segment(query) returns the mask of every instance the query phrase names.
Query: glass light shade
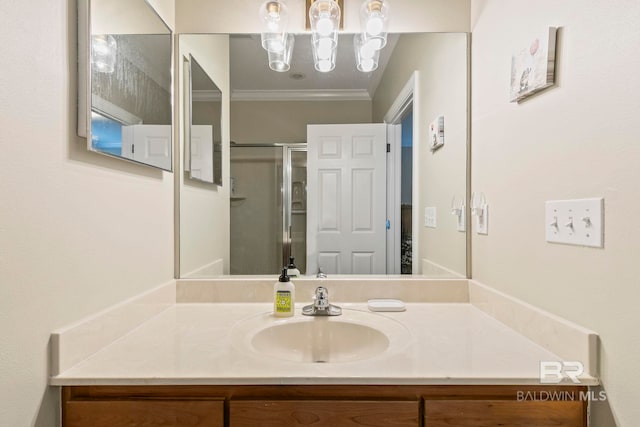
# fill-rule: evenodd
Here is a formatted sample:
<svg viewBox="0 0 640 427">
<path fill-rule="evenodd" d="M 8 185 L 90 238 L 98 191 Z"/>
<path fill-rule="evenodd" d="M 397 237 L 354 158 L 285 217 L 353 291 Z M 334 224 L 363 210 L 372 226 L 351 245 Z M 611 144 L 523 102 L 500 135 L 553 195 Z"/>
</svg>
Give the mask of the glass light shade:
<svg viewBox="0 0 640 427">
<path fill-rule="evenodd" d="M 281 72 L 287 72 L 290 68 L 291 59 L 295 41 L 294 35 L 291 33 L 289 33 L 285 41 L 284 45 L 284 49 L 279 52 L 275 52 L 267 51 L 269 64 L 270 69 L 274 71 Z"/>
<path fill-rule="evenodd" d="M 106 73 L 113 73 L 115 70 L 117 51 L 117 44 L 115 38 L 110 35 L 97 35 L 92 36 L 91 57 L 91 61 L 93 69 L 99 72 Z"/>
<path fill-rule="evenodd" d="M 316 0 L 311 6 L 309 10 L 309 16 L 312 34 L 317 38 L 331 37 L 337 41 L 337 33 L 339 28 L 341 12 L 339 6 L 335 0 Z"/>
<path fill-rule="evenodd" d="M 274 0 L 269 0 L 260 5 L 259 13 L 262 24 L 261 42 L 263 48 L 269 52 L 279 52 L 283 51 L 287 35 L 288 13 L 287 6 L 282 1 Z"/>
<path fill-rule="evenodd" d="M 356 34 L 354 37 L 354 47 L 357 69 L 362 72 L 371 72 L 378 68 L 380 50 L 374 48 L 374 46 L 369 42 L 365 40 L 363 34 Z"/>
<path fill-rule="evenodd" d="M 377 49 L 382 49 L 387 43 L 388 12 L 389 8 L 387 0 L 365 0 L 362 5 L 360 11 L 360 20 L 363 37 L 368 42 Z"/>
<path fill-rule="evenodd" d="M 312 39 L 312 47 L 315 69 L 320 72 L 328 72 L 333 70 L 336 64 L 337 46 L 333 39 L 329 38 Z"/>
</svg>

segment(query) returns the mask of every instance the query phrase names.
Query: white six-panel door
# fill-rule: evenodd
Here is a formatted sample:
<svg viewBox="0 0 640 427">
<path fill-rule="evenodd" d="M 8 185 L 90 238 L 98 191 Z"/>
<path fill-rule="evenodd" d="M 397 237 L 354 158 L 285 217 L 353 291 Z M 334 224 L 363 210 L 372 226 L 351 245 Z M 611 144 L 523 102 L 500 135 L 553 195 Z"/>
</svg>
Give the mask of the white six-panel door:
<svg viewBox="0 0 640 427">
<path fill-rule="evenodd" d="M 342 125 L 307 125 L 308 156 L 307 213 L 307 274 L 314 274 L 320 267 L 326 274 L 385 274 L 386 270 L 386 124 L 346 124 Z"/>
<path fill-rule="evenodd" d="M 158 167 L 167 170 L 171 170 L 171 125 L 131 125 L 122 127 L 122 156 L 142 163 Z"/>
<path fill-rule="evenodd" d="M 190 173 L 191 177 L 202 181 L 212 183 L 214 182 L 213 157 L 213 126 L 209 125 L 191 125 L 190 134 L 191 138 L 190 149 Z"/>
</svg>

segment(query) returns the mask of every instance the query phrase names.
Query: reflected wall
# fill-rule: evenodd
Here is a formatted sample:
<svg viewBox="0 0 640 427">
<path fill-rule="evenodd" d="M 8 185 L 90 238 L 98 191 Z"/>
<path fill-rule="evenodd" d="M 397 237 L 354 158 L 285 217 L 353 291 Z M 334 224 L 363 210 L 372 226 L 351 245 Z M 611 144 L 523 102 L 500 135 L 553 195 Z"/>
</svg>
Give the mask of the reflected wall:
<svg viewBox="0 0 640 427">
<path fill-rule="evenodd" d="M 184 91 L 180 90 L 177 101 L 179 126 L 177 131 L 176 158 L 180 159 L 180 170 L 176 171 L 176 266 L 176 274 L 180 277 L 209 277 L 229 272 L 229 243 L 230 239 L 229 200 L 230 189 L 229 180 L 229 70 L 229 39 L 227 35 L 204 35 L 180 34 L 178 38 L 178 54 L 180 58 L 191 55 L 196 58 L 202 68 L 218 86 L 221 92 L 221 141 L 222 163 L 221 171 L 223 186 L 213 185 L 189 179 L 189 173 L 183 168 L 185 148 L 184 126 L 189 120 L 185 117 L 184 100 Z M 184 88 L 184 74 L 182 67 L 178 67 L 178 87 Z"/>
</svg>

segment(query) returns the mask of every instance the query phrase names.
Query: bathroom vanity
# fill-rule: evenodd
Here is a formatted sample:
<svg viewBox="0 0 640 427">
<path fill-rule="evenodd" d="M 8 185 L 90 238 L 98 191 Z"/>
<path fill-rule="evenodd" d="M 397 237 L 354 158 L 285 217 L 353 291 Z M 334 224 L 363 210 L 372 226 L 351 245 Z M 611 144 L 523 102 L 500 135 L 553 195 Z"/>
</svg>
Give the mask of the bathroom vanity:
<svg viewBox="0 0 640 427">
<path fill-rule="evenodd" d="M 342 316 L 318 318 L 302 316 L 299 310 L 309 301 L 318 280 L 297 280 L 296 316 L 284 319 L 271 316 L 272 280 L 236 279 L 174 282 L 53 335 L 52 385 L 62 386 L 62 410 L 64 427 L 129 425 L 174 426 L 587 426 L 589 387 L 598 383 L 594 370 L 596 335 L 591 332 L 469 280 L 404 279 L 389 287 L 389 279 L 322 279 L 322 284 L 331 290 L 332 302 L 342 307 Z M 585 368 L 574 383 L 568 376 L 555 384 L 541 384 L 540 363 L 569 361 L 579 361 Z M 402 312 L 374 313 L 367 310 L 367 298 L 402 298 L 408 310 Z"/>
<path fill-rule="evenodd" d="M 323 426 L 358 427 L 427 426 L 431 427 L 460 426 L 553 426 L 574 427 L 587 426 L 587 402 L 578 398 L 580 393 L 587 393 L 587 387 L 489 386 L 442 385 L 438 386 L 394 385 L 329 386 L 325 385 L 290 386 L 278 385 L 230 385 L 226 386 L 96 386 L 63 388 L 63 426 L 71 427 L 88 426 L 94 427 L 129 426 L 202 426 L 213 427 Z M 536 396 L 538 400 L 519 400 L 521 394 Z M 540 400 L 552 395 L 563 396 L 560 400 Z"/>
</svg>

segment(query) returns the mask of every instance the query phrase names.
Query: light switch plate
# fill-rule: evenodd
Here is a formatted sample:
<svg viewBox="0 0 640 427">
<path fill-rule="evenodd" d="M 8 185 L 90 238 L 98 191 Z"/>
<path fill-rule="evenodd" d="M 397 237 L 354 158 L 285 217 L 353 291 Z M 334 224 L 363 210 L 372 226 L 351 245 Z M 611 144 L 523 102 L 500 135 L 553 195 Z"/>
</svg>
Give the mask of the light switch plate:
<svg viewBox="0 0 640 427">
<path fill-rule="evenodd" d="M 563 200 L 547 201 L 545 205 L 545 229 L 546 241 L 556 243 L 602 248 L 604 240 L 604 198 L 591 198 L 589 199 Z"/>
<path fill-rule="evenodd" d="M 464 232 L 466 231 L 466 216 L 465 211 L 466 213 L 465 207 L 463 204 L 461 209 L 462 209 L 461 213 L 457 218 L 457 231 Z"/>
<path fill-rule="evenodd" d="M 484 204 L 482 207 L 482 215 L 476 215 L 476 233 L 483 235 L 488 235 L 488 205 Z"/>
<path fill-rule="evenodd" d="M 424 214 L 424 227 L 432 228 L 436 228 L 436 207 L 425 207 Z"/>
</svg>

